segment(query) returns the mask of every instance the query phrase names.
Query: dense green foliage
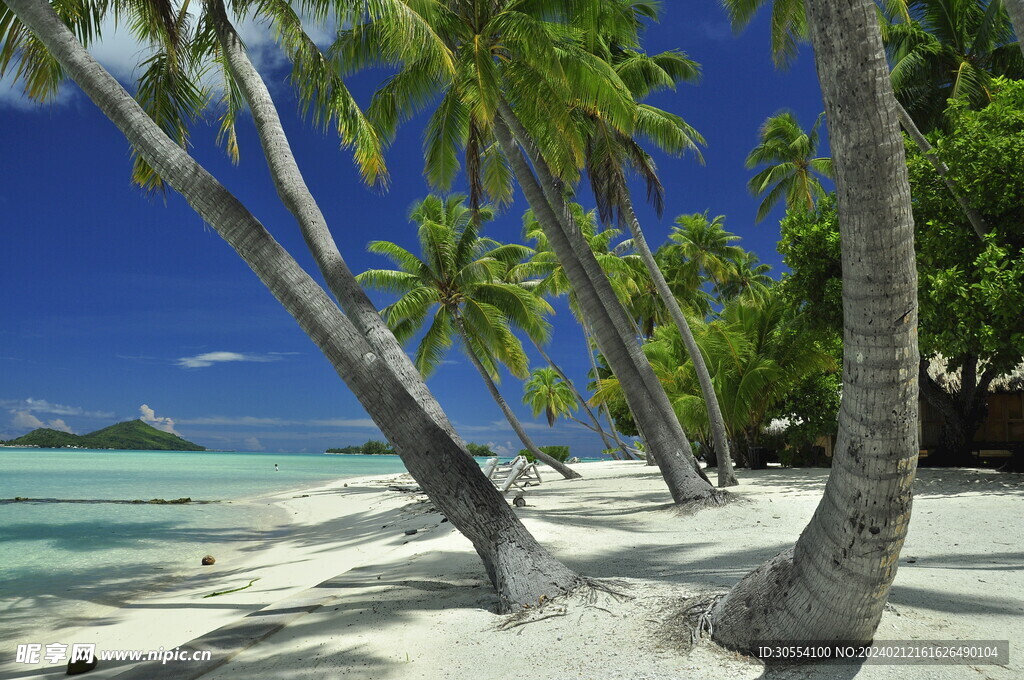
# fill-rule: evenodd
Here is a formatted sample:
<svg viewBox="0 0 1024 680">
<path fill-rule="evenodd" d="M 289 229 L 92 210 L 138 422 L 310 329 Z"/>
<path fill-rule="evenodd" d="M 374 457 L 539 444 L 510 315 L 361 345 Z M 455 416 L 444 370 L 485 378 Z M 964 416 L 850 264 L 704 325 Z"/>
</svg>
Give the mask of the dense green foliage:
<svg viewBox="0 0 1024 680">
<path fill-rule="evenodd" d="M 338 448 L 328 448 L 325 453 L 338 454 L 377 455 L 394 455 L 396 453 L 389 442 L 371 439 L 361 445 L 355 445 Z"/>
<path fill-rule="evenodd" d="M 543 452 L 562 462 L 568 461 L 570 453 L 569 446 L 543 446 L 538 448 Z M 534 455 L 526 449 L 521 449 L 519 454 L 525 457 L 531 463 L 536 462 Z"/>
<path fill-rule="evenodd" d="M 912 145 L 906 145 L 912 190 L 919 279 L 920 344 L 923 356 L 944 355 L 954 368 L 962 356 L 975 356 L 1000 369 L 1008 369 L 1021 361 L 1024 352 L 1024 256 L 1024 82 L 998 80 L 992 105 L 975 112 L 963 104 L 952 104 L 952 131 L 931 133 L 930 139 L 973 207 L 982 215 L 991 231 L 983 244 L 975 237 L 964 214 L 930 164 Z M 838 221 L 834 197 L 823 200 L 815 214 L 791 213 L 783 220 L 779 250 L 792 273 L 784 280 L 789 294 L 803 303 L 810 319 L 819 326 L 841 329 L 841 270 Z"/>
<path fill-rule="evenodd" d="M 87 449 L 140 450 L 164 450 L 203 451 L 205 448 L 176 435 L 161 431 L 139 420 L 119 423 L 85 435 L 76 435 L 47 428 L 40 428 L 7 443 L 14 446 L 34 446 L 42 448 L 61 448 L 74 447 Z"/>
</svg>

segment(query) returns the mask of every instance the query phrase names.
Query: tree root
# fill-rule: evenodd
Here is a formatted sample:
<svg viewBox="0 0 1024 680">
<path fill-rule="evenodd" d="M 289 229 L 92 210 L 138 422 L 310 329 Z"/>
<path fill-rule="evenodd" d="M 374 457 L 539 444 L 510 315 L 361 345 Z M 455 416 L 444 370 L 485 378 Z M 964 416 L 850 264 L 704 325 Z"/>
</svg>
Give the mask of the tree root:
<svg viewBox="0 0 1024 680">
<path fill-rule="evenodd" d="M 712 639 L 714 630 L 711 615 L 717 603 L 725 595 L 716 595 L 700 598 L 683 610 L 683 614 L 690 626 L 690 640 L 691 646 L 696 646 L 705 636 Z"/>
<path fill-rule="evenodd" d="M 686 501 L 677 505 L 676 510 L 683 515 L 691 515 L 705 509 L 723 507 L 739 499 L 723 489 L 715 488 L 709 495 Z"/>
</svg>

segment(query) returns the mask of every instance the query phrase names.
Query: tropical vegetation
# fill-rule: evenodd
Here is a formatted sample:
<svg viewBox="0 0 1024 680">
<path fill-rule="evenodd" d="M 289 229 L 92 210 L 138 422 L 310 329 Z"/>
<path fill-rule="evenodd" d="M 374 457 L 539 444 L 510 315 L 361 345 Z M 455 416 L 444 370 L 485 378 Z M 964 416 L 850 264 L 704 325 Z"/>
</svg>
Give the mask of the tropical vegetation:
<svg viewBox="0 0 1024 680">
<path fill-rule="evenodd" d="M 195 22 L 183 6 L 149 3 L 91 5 L 5 0 L 0 18 L 0 70 L 11 69 L 33 97 L 50 98 L 63 78 L 72 78 L 127 138 L 135 155 L 134 179 L 145 187 L 178 191 L 251 268 L 348 385 L 435 506 L 472 542 L 504 612 L 521 611 L 574 590 L 585 580 L 539 544 L 486 477 L 425 382 L 457 341 L 530 454 L 573 477 L 572 471 L 534 444 L 496 386 L 503 372 L 525 380 L 524 402 L 550 425 L 581 410 L 602 430 L 582 395 L 553 362 L 531 373 L 524 337 L 541 349 L 550 336 L 548 296 L 567 295 L 583 330 L 602 411 L 643 436 L 646 457 L 658 465 L 675 503 L 692 510 L 726 503 L 693 457 L 690 434 L 720 456 L 720 483 L 730 475 L 730 452 L 758 443 L 771 417 L 800 421 L 805 439 L 833 427 L 838 440 L 822 502 L 797 542 L 705 606 L 702 625 L 724 646 L 753 654 L 760 640 L 869 642 L 875 635 L 905 536 L 917 453 L 918 400 L 930 384 L 908 379 L 939 353 L 982 389 L 988 374 L 1021 359 L 1020 307 L 1024 304 L 1019 187 L 1024 186 L 1021 86 L 998 78 L 1016 72 L 1020 54 L 1000 2 L 807 2 L 774 0 L 771 42 L 778 61 L 789 59 L 802 38 L 811 41 L 824 99 L 833 160 L 816 156 L 818 123 L 806 134 L 786 115 L 769 120 L 749 164 L 766 166 L 752 182 L 765 214 L 774 200 L 788 199 L 781 250 L 792 273 L 779 283 L 709 212 L 680 215 L 665 245 L 652 251 L 640 230 L 625 177 L 638 173 L 660 211 L 664 191 L 643 140 L 672 153 L 697 152 L 701 136 L 678 116 L 642 102 L 652 92 L 695 79 L 699 67 L 681 51 L 646 54 L 641 29 L 658 14 L 654 3 L 615 0 L 540 2 L 536 0 L 298 3 L 313 21 L 336 17 L 343 29 L 326 53 L 304 32 L 301 14 L 287 2 L 206 4 Z M 394 241 L 375 240 L 369 248 L 396 266 L 352 275 L 294 158 L 273 100 L 232 23 L 231 9 L 254 14 L 268 24 L 293 66 L 299 102 L 337 130 L 369 183 L 387 183 L 384 150 L 403 122 L 425 113 L 424 174 L 431 185 L 447 192 L 462 175 L 467 193 L 428 197 L 413 207 L 418 254 Z M 313 279 L 249 210 L 188 153 L 189 123 L 204 113 L 208 95 L 197 77 L 213 62 L 226 78 L 221 137 L 234 155 L 241 111 L 248 107 L 281 203 L 293 217 L 326 286 Z M 86 52 L 108 11 L 128 21 L 148 51 L 134 98 Z M 526 237 L 534 246 L 498 243 L 481 232 L 512 197 L 513 182 L 527 198 Z M 347 91 L 345 75 L 390 68 L 364 114 Z M 735 23 L 744 24 L 768 0 L 724 0 Z M 965 201 L 987 224 L 976 240 L 965 230 Z M 398 296 L 378 314 L 362 284 Z M 597 212 L 576 204 L 586 172 Z M 832 165 L 841 181 L 827 197 L 814 174 L 829 176 Z M 951 9 L 961 22 L 941 22 L 935 13 Z M 621 222 L 633 238 L 617 245 Z M 908 146 L 900 132 L 901 121 L 916 141 Z M 922 136 L 900 101 L 932 137 Z M 825 415 L 810 416 L 816 398 Z"/>
</svg>

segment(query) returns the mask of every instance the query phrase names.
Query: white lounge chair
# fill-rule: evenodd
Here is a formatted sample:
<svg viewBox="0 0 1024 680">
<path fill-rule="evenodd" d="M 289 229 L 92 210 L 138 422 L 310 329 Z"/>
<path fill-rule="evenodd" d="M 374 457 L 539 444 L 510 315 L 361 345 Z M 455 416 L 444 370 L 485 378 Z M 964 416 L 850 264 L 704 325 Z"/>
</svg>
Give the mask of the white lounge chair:
<svg viewBox="0 0 1024 680">
<path fill-rule="evenodd" d="M 529 486 L 540 485 L 542 481 L 536 463 L 529 463 L 525 457 L 520 455 L 509 463 L 499 464 L 497 458 L 493 458 L 484 465 L 483 470 L 485 474 L 503 494 L 508 492 L 513 487 L 523 490 Z"/>
</svg>

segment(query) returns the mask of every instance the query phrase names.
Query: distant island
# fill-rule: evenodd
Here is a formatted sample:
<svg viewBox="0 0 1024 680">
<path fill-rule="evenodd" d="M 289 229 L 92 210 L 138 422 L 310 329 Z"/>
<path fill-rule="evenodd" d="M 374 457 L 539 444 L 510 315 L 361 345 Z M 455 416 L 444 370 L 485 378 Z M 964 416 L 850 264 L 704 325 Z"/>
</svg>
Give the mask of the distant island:
<svg viewBox="0 0 1024 680">
<path fill-rule="evenodd" d="M 205 451 L 205 448 L 178 436 L 157 429 L 139 420 L 133 420 L 119 423 L 84 435 L 77 435 L 48 428 L 40 428 L 4 443 L 9 446 L 48 448 L 110 449 L 121 450 L 156 450 Z"/>
<path fill-rule="evenodd" d="M 332 454 L 376 455 L 395 455 L 396 453 L 390 443 L 385 441 L 373 440 L 369 440 L 361 445 L 355 445 L 338 448 L 332 448 L 326 449 L 325 453 Z"/>
<path fill-rule="evenodd" d="M 338 448 L 332 448 L 326 449 L 325 453 L 332 454 L 375 455 L 397 455 L 391 444 L 385 441 L 374 440 L 370 440 L 361 445 L 355 445 Z M 488 445 L 483 445 L 470 442 L 466 446 L 471 455 L 478 457 L 490 457 L 498 454 L 493 453 Z"/>
</svg>

